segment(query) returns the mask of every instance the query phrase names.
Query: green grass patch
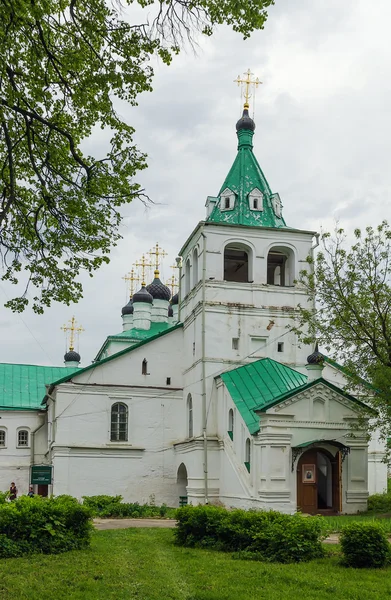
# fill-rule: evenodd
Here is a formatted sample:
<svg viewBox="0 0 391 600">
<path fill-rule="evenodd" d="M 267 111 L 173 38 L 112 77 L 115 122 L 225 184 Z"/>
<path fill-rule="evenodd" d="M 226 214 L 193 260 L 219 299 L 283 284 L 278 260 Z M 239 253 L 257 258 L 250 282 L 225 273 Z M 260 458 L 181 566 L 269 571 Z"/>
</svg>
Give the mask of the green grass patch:
<svg viewBox="0 0 391 600">
<path fill-rule="evenodd" d="M 366 514 L 351 515 L 347 515 L 324 517 L 327 523 L 330 533 L 340 533 L 342 529 L 345 525 L 349 525 L 354 522 L 360 522 L 375 523 L 382 527 L 386 534 L 391 537 L 391 516 L 388 514 L 372 514 L 364 513 Z"/>
<path fill-rule="evenodd" d="M 51 556 L 35 556 L 0 561 L 0 597 L 9 600 L 39 600 L 43 598 L 81 600 L 310 600 L 382 600 L 391 596 L 391 569 L 369 570 L 355 570 L 339 566 L 339 553 L 337 548 L 327 548 L 328 557 L 307 563 L 286 565 L 262 563 L 232 559 L 231 555 L 215 551 L 179 547 L 175 545 L 173 531 L 165 529 L 135 529 L 94 532 L 91 549 Z"/>
</svg>

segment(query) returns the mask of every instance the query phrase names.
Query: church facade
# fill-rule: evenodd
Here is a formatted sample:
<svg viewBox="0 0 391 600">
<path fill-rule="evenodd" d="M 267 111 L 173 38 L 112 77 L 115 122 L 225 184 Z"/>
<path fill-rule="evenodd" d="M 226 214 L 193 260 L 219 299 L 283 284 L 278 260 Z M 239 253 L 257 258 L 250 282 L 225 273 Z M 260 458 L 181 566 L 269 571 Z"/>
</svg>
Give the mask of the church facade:
<svg viewBox="0 0 391 600">
<path fill-rule="evenodd" d="M 237 125 L 238 153 L 217 197 L 207 197 L 205 220 L 197 225 L 179 252 L 180 280 L 179 293 L 173 296 L 155 270 L 155 279 L 139 290 L 122 310 L 123 331 L 107 337 L 91 366 L 77 368 L 80 357 L 74 352 L 66 357 L 66 367 L 55 375 L 45 374 L 46 390 L 31 408 L 32 423 L 26 426 L 30 441 L 25 463 L 51 468 L 48 493 L 73 495 L 120 494 L 128 501 L 165 503 L 172 507 L 182 503 L 220 503 L 229 506 L 312 513 L 353 513 L 366 509 L 368 494 L 386 490 L 387 474 L 382 444 L 377 439 L 367 440 L 366 430 L 353 429 L 363 411 L 369 419 L 373 413 L 363 397 L 358 398 L 345 391 L 346 378 L 343 369 L 315 350 L 301 345 L 288 326 L 293 325 L 297 306 L 309 301 L 295 278 L 317 246 L 317 233 L 293 228 L 285 224 L 280 196 L 272 191 L 253 153 L 254 123 L 246 107 Z M 17 461 L 0 472 L 2 488 L 5 478 L 17 479 Z M 0 411 L 5 432 L 7 418 L 15 418 L 15 436 L 20 419 L 15 411 Z M 29 484 L 19 481 L 20 489 Z"/>
</svg>

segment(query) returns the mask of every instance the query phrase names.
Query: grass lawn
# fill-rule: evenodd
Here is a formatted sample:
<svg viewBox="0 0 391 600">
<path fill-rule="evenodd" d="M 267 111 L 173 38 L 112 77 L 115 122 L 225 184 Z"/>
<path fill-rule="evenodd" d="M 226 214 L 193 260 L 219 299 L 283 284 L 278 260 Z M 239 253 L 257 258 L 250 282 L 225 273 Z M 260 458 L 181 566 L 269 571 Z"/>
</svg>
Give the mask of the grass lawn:
<svg viewBox="0 0 391 600">
<path fill-rule="evenodd" d="M 0 598 L 6 600 L 41 600 L 46 597 L 52 600 L 70 599 L 85 600 L 113 599 L 118 600 L 343 600 L 383 600 L 391 597 L 391 568 L 386 570 L 362 570 L 346 569 L 339 566 L 336 547 L 332 547 L 333 557 L 304 564 L 290 565 L 267 564 L 232 559 L 230 555 L 212 551 L 177 548 L 173 543 L 173 531 L 164 529 L 130 529 L 95 532 L 91 549 L 54 556 L 34 556 L 27 558 L 0 560 Z"/>
<path fill-rule="evenodd" d="M 342 527 L 353 522 L 374 522 L 382 527 L 389 536 L 391 536 L 391 514 L 376 514 L 364 513 L 366 514 L 350 515 L 343 515 L 339 516 L 325 517 L 326 520 L 331 532 L 339 533 L 341 531 Z"/>
</svg>

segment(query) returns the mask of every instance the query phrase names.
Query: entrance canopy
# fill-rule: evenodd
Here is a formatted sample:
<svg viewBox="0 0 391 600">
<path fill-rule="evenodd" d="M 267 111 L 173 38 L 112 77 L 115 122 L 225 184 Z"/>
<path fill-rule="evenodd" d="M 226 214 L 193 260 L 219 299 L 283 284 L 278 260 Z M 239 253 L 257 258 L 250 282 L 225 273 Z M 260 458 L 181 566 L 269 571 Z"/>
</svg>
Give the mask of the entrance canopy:
<svg viewBox="0 0 391 600">
<path fill-rule="evenodd" d="M 321 439 L 319 440 L 313 440 L 299 444 L 292 448 L 292 467 L 291 469 L 293 472 L 295 463 L 297 459 L 302 453 L 308 449 L 319 446 L 321 444 L 327 444 L 336 447 L 341 453 L 342 462 L 350 452 L 350 447 L 346 445 L 341 442 L 334 440 Z"/>
</svg>

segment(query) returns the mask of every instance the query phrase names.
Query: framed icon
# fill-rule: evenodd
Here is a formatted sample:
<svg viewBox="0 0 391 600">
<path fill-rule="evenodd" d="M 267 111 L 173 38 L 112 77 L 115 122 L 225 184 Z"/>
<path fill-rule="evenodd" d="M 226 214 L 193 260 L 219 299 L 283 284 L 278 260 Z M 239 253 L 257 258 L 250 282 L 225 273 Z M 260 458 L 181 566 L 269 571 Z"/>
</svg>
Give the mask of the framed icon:
<svg viewBox="0 0 391 600">
<path fill-rule="evenodd" d="M 316 465 L 312 464 L 303 464 L 302 467 L 302 482 L 305 483 L 316 483 Z"/>
</svg>

